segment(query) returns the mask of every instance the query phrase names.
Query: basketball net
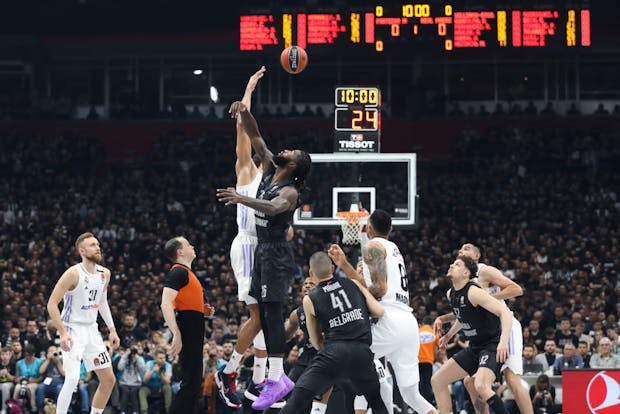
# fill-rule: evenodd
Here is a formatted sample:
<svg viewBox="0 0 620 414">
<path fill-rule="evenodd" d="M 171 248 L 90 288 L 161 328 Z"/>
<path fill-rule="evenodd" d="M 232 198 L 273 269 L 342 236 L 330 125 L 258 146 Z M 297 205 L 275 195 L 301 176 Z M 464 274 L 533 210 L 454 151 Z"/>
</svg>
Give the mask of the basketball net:
<svg viewBox="0 0 620 414">
<path fill-rule="evenodd" d="M 353 245 L 360 244 L 362 240 L 362 227 L 366 224 L 369 214 L 368 212 L 364 210 L 360 211 L 357 204 L 351 204 L 350 210 L 348 211 L 337 212 L 336 215 L 340 222 L 343 235 L 342 244 Z"/>
</svg>

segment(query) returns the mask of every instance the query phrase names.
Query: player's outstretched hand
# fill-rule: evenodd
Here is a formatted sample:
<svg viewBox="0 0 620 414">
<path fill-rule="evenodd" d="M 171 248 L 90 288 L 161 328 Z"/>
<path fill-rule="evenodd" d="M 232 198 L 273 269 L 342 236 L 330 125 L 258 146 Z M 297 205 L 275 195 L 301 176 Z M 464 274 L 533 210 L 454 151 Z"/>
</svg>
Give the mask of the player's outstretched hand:
<svg viewBox="0 0 620 414">
<path fill-rule="evenodd" d="M 229 109 L 229 114 L 230 112 L 232 118 L 236 118 L 239 113 L 244 111 L 248 109 L 247 108 L 241 101 L 237 101 L 232 103 L 230 108 Z"/>
<path fill-rule="evenodd" d="M 253 92 L 258 82 L 264 75 L 266 71 L 266 70 L 265 66 L 261 66 L 261 68 L 255 73 L 251 76 L 246 87 L 247 92 L 248 91 Z"/>
<path fill-rule="evenodd" d="M 217 197 L 219 202 L 225 203 L 225 205 L 233 205 L 239 203 L 241 199 L 241 197 L 236 191 L 234 187 L 229 187 L 225 189 L 216 189 Z"/>
<path fill-rule="evenodd" d="M 345 263 L 347 260 L 346 256 L 340 246 L 336 244 L 332 244 L 329 248 L 327 253 L 337 266 L 342 267 Z"/>
<path fill-rule="evenodd" d="M 505 362 L 508 357 L 509 353 L 509 349 L 507 343 L 500 341 L 497 348 L 496 355 L 496 362 L 501 363 Z"/>
</svg>

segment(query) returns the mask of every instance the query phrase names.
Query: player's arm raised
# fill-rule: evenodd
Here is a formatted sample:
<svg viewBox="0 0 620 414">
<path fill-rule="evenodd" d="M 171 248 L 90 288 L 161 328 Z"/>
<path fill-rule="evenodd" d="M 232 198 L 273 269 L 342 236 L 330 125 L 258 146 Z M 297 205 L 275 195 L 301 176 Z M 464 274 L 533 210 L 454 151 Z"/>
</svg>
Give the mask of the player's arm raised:
<svg viewBox="0 0 620 414">
<path fill-rule="evenodd" d="M 117 334 L 113 319 L 107 298 L 107 294 L 108 288 L 111 278 L 111 273 L 109 269 L 105 268 L 104 270 L 104 274 L 106 278 L 106 283 L 99 305 L 99 313 L 106 324 L 110 332 L 109 337 L 110 341 L 110 345 L 112 349 L 116 349 L 120 344 L 120 340 Z"/>
<path fill-rule="evenodd" d="M 368 288 L 369 292 L 376 298 L 381 298 L 387 293 L 387 277 L 386 254 L 385 250 L 382 245 L 378 242 L 371 240 L 362 249 L 362 257 L 368 268 L 372 283 Z"/>
<path fill-rule="evenodd" d="M 239 182 L 243 183 L 251 181 L 251 177 L 254 176 L 257 168 L 252 159 L 252 148 L 250 139 L 243 127 L 240 117 L 237 117 L 236 151 L 237 160 L 235 166 L 236 174 Z M 263 76 L 266 70 L 263 65 L 259 70 L 251 76 L 246 87 L 245 92 L 241 101 L 246 107 L 250 112 L 252 94 L 256 87 L 258 82 Z"/>
<path fill-rule="evenodd" d="M 232 116 L 236 118 L 238 115 L 243 127 L 250 139 L 253 148 L 260 158 L 264 171 L 273 168 L 272 160 L 273 154 L 267 147 L 265 142 L 261 135 L 256 121 L 243 102 L 237 101 L 232 104 L 229 110 Z"/>
<path fill-rule="evenodd" d="M 292 339 L 296 332 L 299 328 L 299 322 L 296 309 L 295 311 L 294 309 L 285 323 L 285 336 L 287 340 L 288 340 Z"/>
<path fill-rule="evenodd" d="M 65 271 L 56 284 L 51 294 L 47 304 L 47 309 L 51 319 L 60 334 L 60 345 L 63 350 L 67 352 L 71 349 L 69 343 L 73 340 L 66 330 L 64 325 L 62 322 L 59 307 L 59 303 L 63 300 L 65 293 L 76 288 L 79 280 L 79 276 L 76 267 L 71 267 Z"/>
<path fill-rule="evenodd" d="M 340 246 L 336 244 L 332 244 L 328 250 L 328 254 L 334 262 L 347 276 L 349 278 L 363 286 L 366 287 L 365 281 L 362 275 L 357 272 L 348 261 L 345 254 L 342 250 Z"/>
<path fill-rule="evenodd" d="M 512 313 L 505 304 L 497 300 L 482 289 L 474 286 L 472 286 L 468 292 L 468 300 L 475 306 L 480 306 L 500 317 L 501 331 L 500 341 L 497 348 L 497 362 L 503 362 L 507 359 L 509 351 L 508 346 L 508 338 L 509 338 L 512 326 Z"/>
<path fill-rule="evenodd" d="M 499 286 L 500 291 L 491 295 L 497 299 L 509 299 L 523 295 L 523 288 L 509 278 L 505 276 L 496 268 L 492 266 L 486 265 L 479 270 L 479 277 L 491 285 Z"/>
<path fill-rule="evenodd" d="M 369 313 L 372 318 L 381 318 L 384 314 L 384 308 L 363 285 L 355 280 L 352 281 L 358 286 L 365 298 Z"/>
<path fill-rule="evenodd" d="M 306 321 L 308 333 L 310 337 L 310 340 L 313 346 L 318 350 L 322 347 L 323 343 L 323 334 L 321 330 L 320 325 L 316 317 L 314 306 L 310 298 L 307 295 L 303 300 L 304 312 L 306 316 Z"/>
<path fill-rule="evenodd" d="M 295 208 L 297 204 L 298 193 L 294 187 L 288 186 L 281 189 L 276 197 L 271 200 L 263 200 L 241 195 L 236 192 L 234 188 L 230 187 L 225 189 L 217 189 L 217 196 L 219 201 L 223 202 L 227 205 L 242 204 L 261 212 L 269 216 L 272 216 Z"/>
</svg>

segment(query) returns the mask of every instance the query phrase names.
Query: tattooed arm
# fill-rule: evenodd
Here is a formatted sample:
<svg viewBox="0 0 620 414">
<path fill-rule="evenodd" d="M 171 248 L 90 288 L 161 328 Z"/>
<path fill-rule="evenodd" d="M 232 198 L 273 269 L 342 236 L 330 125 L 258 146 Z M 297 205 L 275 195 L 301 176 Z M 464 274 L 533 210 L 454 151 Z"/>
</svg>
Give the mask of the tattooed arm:
<svg viewBox="0 0 620 414">
<path fill-rule="evenodd" d="M 362 253 L 363 259 L 368 268 L 372 282 L 372 283 L 368 288 L 369 292 L 377 299 L 383 297 L 387 291 L 387 280 L 386 253 L 384 247 L 379 242 L 370 240 L 363 248 Z"/>
</svg>

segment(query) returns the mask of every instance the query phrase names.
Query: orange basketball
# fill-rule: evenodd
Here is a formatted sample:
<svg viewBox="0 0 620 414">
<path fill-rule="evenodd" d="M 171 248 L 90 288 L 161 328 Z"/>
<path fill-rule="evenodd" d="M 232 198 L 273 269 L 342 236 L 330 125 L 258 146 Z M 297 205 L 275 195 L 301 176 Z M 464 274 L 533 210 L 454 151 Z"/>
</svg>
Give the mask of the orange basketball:
<svg viewBox="0 0 620 414">
<path fill-rule="evenodd" d="M 308 57 L 306 51 L 302 48 L 298 46 L 291 46 L 283 50 L 280 57 L 281 64 L 285 71 L 292 74 L 297 74 L 301 72 L 306 68 L 308 61 Z"/>
</svg>

